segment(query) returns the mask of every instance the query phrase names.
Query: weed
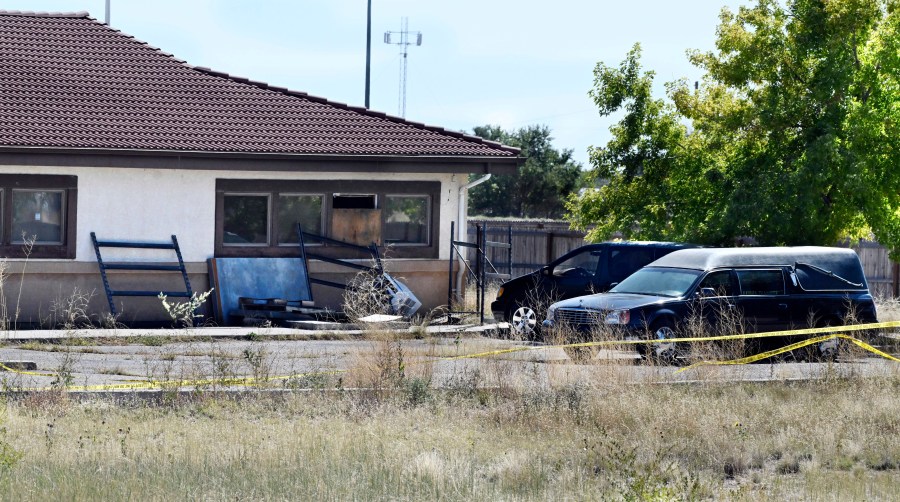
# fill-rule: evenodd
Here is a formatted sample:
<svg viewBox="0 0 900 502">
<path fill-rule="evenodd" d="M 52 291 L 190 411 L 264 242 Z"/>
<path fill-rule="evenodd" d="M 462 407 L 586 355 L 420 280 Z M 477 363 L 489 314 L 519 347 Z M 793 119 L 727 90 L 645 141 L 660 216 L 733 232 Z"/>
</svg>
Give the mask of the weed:
<svg viewBox="0 0 900 502">
<path fill-rule="evenodd" d="M 188 301 L 184 302 L 169 303 L 166 295 L 161 292 L 158 296 L 164 308 L 176 327 L 183 327 L 187 328 L 194 327 L 198 319 L 205 317 L 198 313 L 199 308 L 203 305 L 213 290 L 211 290 L 201 293 L 194 292 Z"/>
<path fill-rule="evenodd" d="M 88 313 L 89 304 L 94 295 L 93 291 L 89 293 L 83 293 L 76 287 L 68 297 L 56 299 L 51 303 L 49 324 L 54 329 L 72 330 L 93 327 L 90 317 Z"/>
<path fill-rule="evenodd" d="M 374 315 L 386 315 L 391 313 L 390 299 L 382 285 L 383 276 L 373 271 L 364 270 L 358 273 L 348 284 L 343 297 L 343 308 L 346 315 L 352 322 L 359 323 L 361 319 Z"/>
<path fill-rule="evenodd" d="M 263 344 L 255 344 L 242 350 L 242 355 L 244 360 L 250 368 L 254 384 L 260 385 L 268 381 L 271 376 L 271 365 L 268 360 L 270 355 Z"/>
<path fill-rule="evenodd" d="M 170 341 L 170 337 L 155 335 L 141 335 L 135 339 L 136 343 L 146 346 L 155 347 L 159 347 L 164 345 Z"/>
</svg>

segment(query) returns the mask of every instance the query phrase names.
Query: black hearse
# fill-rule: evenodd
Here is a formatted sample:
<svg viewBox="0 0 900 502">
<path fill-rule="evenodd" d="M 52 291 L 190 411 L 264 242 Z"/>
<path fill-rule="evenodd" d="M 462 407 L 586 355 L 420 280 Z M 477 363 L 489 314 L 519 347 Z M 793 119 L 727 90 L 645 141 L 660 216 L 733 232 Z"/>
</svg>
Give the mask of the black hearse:
<svg viewBox="0 0 900 502">
<path fill-rule="evenodd" d="M 849 319 L 861 323 L 876 322 L 876 309 L 857 254 L 851 249 L 823 247 L 767 247 L 763 248 L 703 248 L 679 250 L 660 258 L 622 281 L 607 293 L 573 298 L 556 303 L 549 307 L 544 327 L 553 328 L 564 324 L 582 332 L 590 330 L 600 324 L 616 326 L 627 337 L 662 339 L 677 337 L 686 331 L 687 322 L 693 316 L 710 326 L 716 325 L 724 314 L 740 320 L 744 331 L 752 333 L 843 324 Z M 673 362 L 685 348 L 671 344 L 637 345 L 643 356 Z M 818 346 L 819 356 L 832 357 L 838 343 L 833 340 Z M 771 348 L 769 344 L 755 347 L 761 350 Z M 799 341 L 794 337 L 780 343 Z"/>
<path fill-rule="evenodd" d="M 511 280 L 501 285 L 496 298 L 491 305 L 493 316 L 499 322 L 509 321 L 511 331 L 518 336 L 532 337 L 548 305 L 558 300 L 605 291 L 649 263 L 673 251 L 686 248 L 693 245 L 665 242 L 612 241 L 582 246 L 564 255 L 538 270 Z"/>
</svg>

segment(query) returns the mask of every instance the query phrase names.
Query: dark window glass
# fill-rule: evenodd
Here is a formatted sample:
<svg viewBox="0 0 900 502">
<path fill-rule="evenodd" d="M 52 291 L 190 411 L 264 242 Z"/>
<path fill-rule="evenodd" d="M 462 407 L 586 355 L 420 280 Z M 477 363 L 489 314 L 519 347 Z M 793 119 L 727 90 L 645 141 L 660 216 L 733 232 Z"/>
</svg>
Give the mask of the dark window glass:
<svg viewBox="0 0 900 502">
<path fill-rule="evenodd" d="M 279 195 L 276 222 L 278 243 L 285 245 L 299 245 L 298 224 L 306 232 L 322 235 L 323 205 L 323 197 L 319 195 Z"/>
<path fill-rule="evenodd" d="M 613 248 L 610 252 L 609 270 L 610 282 L 620 282 L 627 277 L 639 269 L 653 261 L 653 250 L 648 248 L 629 248 L 617 249 Z"/>
<path fill-rule="evenodd" d="M 268 229 L 269 197 L 265 195 L 226 195 L 224 197 L 224 244 L 232 246 L 249 245 L 267 245 L 269 241 L 268 236 Z"/>
<path fill-rule="evenodd" d="M 376 209 L 376 196 L 372 194 L 333 194 L 332 207 L 335 209 Z"/>
<path fill-rule="evenodd" d="M 553 276 L 594 276 L 597 272 L 600 259 L 603 254 L 603 250 L 586 250 L 570 257 L 554 266 L 553 272 Z"/>
<path fill-rule="evenodd" d="M 13 214 L 11 243 L 20 243 L 33 240 L 35 244 L 59 244 L 63 243 L 64 199 L 63 191 L 27 190 L 12 190 L 12 196 Z"/>
<path fill-rule="evenodd" d="M 737 273 L 741 288 L 742 295 L 781 295 L 785 294 L 783 275 L 781 270 L 739 270 Z"/>
<path fill-rule="evenodd" d="M 398 244 L 427 244 L 429 236 L 428 224 L 429 220 L 429 202 L 427 196 L 385 196 L 384 213 L 385 217 L 383 235 L 385 243 Z"/>
<path fill-rule="evenodd" d="M 701 282 L 698 289 L 709 288 L 714 290 L 717 296 L 732 296 L 735 294 L 735 290 L 730 271 L 720 271 L 716 272 L 713 272 L 706 276 Z"/>
</svg>

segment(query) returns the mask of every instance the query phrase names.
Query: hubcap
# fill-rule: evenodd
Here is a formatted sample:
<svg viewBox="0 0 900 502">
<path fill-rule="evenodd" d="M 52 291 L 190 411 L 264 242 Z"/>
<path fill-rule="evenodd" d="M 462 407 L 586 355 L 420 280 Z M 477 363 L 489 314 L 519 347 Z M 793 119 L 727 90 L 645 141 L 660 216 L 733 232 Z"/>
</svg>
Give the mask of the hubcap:
<svg viewBox="0 0 900 502">
<path fill-rule="evenodd" d="M 536 313 L 532 308 L 523 306 L 516 309 L 512 316 L 511 323 L 511 329 L 517 334 L 530 334 L 534 332 L 537 321 L 537 317 Z"/>
<path fill-rule="evenodd" d="M 658 343 L 654 345 L 654 350 L 657 356 L 662 359 L 674 360 L 676 355 L 675 343 Z M 659 341 L 676 337 L 674 331 L 671 327 L 664 326 L 657 329 L 654 334 Z"/>
</svg>

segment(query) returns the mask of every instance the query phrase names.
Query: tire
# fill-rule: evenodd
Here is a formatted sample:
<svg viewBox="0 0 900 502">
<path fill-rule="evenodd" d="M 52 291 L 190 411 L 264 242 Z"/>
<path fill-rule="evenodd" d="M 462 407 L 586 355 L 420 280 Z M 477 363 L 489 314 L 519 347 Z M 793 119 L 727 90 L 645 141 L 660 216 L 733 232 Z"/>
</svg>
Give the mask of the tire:
<svg viewBox="0 0 900 502">
<path fill-rule="evenodd" d="M 644 346 L 643 351 L 639 349 L 639 353 L 643 352 L 642 355 L 647 361 L 660 366 L 674 366 L 680 364 L 680 358 L 686 354 L 687 350 L 686 344 L 682 343 L 652 343 Z M 651 327 L 651 333 L 650 335 L 652 340 L 662 340 L 670 338 L 676 338 L 679 336 L 674 327 L 674 323 L 670 320 L 665 320 L 654 323 Z"/>
<path fill-rule="evenodd" d="M 823 362 L 836 362 L 840 346 L 840 339 L 836 338 L 822 342 L 810 347 L 810 361 Z M 844 324 L 833 319 L 826 319 L 819 322 L 816 327 L 822 328 L 841 325 Z"/>
<path fill-rule="evenodd" d="M 520 304 L 516 303 L 508 312 L 506 317 L 509 324 L 511 337 L 520 339 L 531 340 L 535 339 L 538 335 L 540 330 L 540 321 L 539 316 L 536 310 L 527 304 Z"/>
</svg>

